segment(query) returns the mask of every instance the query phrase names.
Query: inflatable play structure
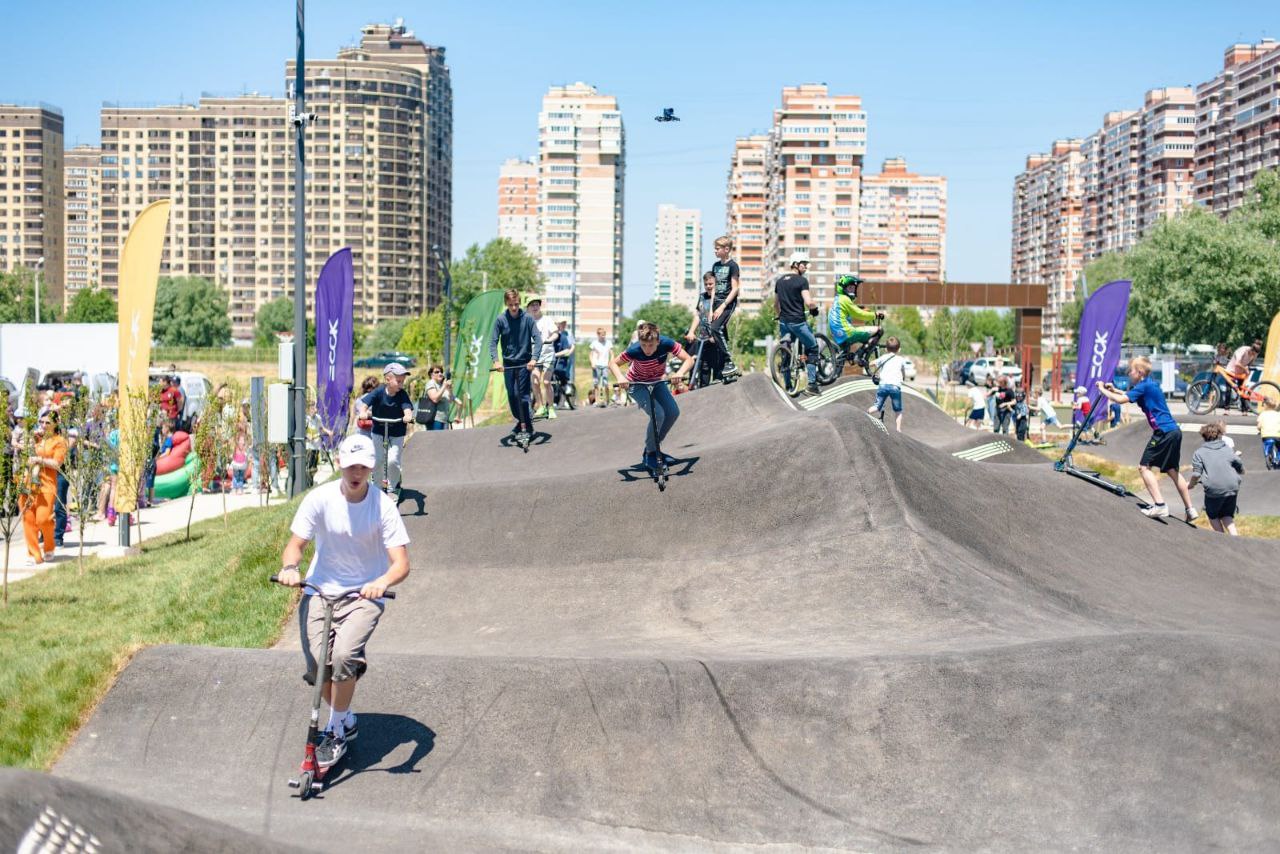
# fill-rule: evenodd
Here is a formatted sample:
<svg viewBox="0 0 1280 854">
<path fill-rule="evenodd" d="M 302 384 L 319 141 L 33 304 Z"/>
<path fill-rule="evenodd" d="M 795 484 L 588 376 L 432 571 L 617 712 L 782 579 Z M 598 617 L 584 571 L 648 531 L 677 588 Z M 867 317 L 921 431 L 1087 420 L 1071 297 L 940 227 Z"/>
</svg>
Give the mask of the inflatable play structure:
<svg viewBox="0 0 1280 854">
<path fill-rule="evenodd" d="M 169 499 L 187 496 L 190 492 L 191 483 L 198 478 L 199 458 L 193 450 L 191 436 L 183 431 L 174 431 L 173 436 L 173 448 L 171 452 L 157 459 L 156 464 L 155 493 L 157 497 Z"/>
</svg>

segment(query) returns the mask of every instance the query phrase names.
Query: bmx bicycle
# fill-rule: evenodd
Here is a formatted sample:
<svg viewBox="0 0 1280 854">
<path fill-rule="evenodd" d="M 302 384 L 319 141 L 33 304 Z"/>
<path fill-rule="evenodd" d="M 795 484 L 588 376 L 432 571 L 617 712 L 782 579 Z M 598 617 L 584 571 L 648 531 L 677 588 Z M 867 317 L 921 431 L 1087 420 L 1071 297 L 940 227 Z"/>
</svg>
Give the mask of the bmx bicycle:
<svg viewBox="0 0 1280 854">
<path fill-rule="evenodd" d="M 394 498 L 398 498 L 399 488 L 392 490 L 389 480 L 389 459 L 391 446 L 389 440 L 389 429 L 391 425 L 397 423 L 404 424 L 403 419 L 390 419 L 371 416 L 371 420 L 376 425 L 381 423 L 382 453 L 381 477 L 380 482 L 382 491 Z"/>
<path fill-rule="evenodd" d="M 1252 385 L 1247 380 L 1241 381 L 1227 372 L 1222 365 L 1214 365 L 1210 376 L 1192 383 L 1186 391 L 1186 405 L 1192 414 L 1203 415 L 1211 413 L 1220 406 L 1228 410 L 1238 403 L 1246 414 L 1256 412 L 1260 404 L 1267 401 L 1275 407 L 1280 407 L 1280 385 L 1270 381 L 1262 381 Z"/>
<path fill-rule="evenodd" d="M 575 411 L 576 387 L 571 378 L 553 371 L 552 380 L 552 405 L 556 408 L 566 408 L 571 411 Z"/>
<path fill-rule="evenodd" d="M 775 345 L 770 358 L 770 373 L 774 381 L 792 398 L 799 396 L 807 388 L 808 382 L 807 365 L 808 359 L 803 347 L 790 332 L 785 332 Z M 819 385 L 823 385 L 824 366 L 829 365 L 835 357 L 831 341 L 821 334 L 815 334 L 818 353 L 817 376 Z M 834 371 L 833 376 L 838 377 L 840 372 Z"/>
<path fill-rule="evenodd" d="M 878 370 L 877 363 L 881 355 L 878 337 L 861 345 L 852 344 L 846 346 L 857 349 L 856 355 L 849 349 L 836 343 L 823 333 L 817 333 L 820 360 L 818 374 L 819 384 L 823 386 L 831 385 L 842 376 L 846 365 L 851 361 L 862 368 L 864 374 L 878 385 Z M 884 320 L 884 312 L 876 312 L 877 324 Z"/>
<path fill-rule="evenodd" d="M 360 589 L 346 590 L 334 596 L 324 596 L 317 586 L 304 579 L 299 586 L 312 591 L 313 595 L 323 603 L 324 617 L 320 654 L 317 658 L 318 670 L 315 680 L 313 700 L 303 759 L 301 763 L 298 776 L 287 781 L 288 787 L 298 790 L 300 799 L 306 800 L 323 791 L 326 777 L 339 763 L 322 768 L 317 762 L 316 749 L 320 742 L 319 720 L 323 697 L 323 687 L 329 680 L 330 671 L 329 658 L 333 613 L 337 604 L 345 600 L 359 597 Z M 393 599 L 397 596 L 391 591 L 385 591 L 382 598 Z M 277 574 L 270 575 L 271 583 L 279 583 Z"/>
<path fill-rule="evenodd" d="M 728 384 L 734 382 L 736 378 L 727 378 L 723 375 L 724 365 L 724 357 L 719 345 L 717 335 L 704 315 L 699 315 L 698 329 L 695 334 L 698 345 L 694 358 L 694 364 L 687 383 L 687 390 L 691 391 L 717 383 Z M 691 340 L 686 336 L 686 342 Z"/>
</svg>

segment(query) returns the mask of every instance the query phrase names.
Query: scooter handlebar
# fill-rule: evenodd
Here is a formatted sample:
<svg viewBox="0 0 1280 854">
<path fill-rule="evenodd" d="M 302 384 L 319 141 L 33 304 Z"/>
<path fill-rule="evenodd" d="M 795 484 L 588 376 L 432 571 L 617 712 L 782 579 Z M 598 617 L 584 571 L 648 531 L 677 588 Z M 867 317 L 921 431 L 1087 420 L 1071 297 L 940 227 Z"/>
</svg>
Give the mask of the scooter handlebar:
<svg viewBox="0 0 1280 854">
<path fill-rule="evenodd" d="M 358 596 L 360 592 L 359 587 L 344 591 L 337 598 L 353 598 Z M 314 585 L 304 579 L 299 586 L 309 589 L 318 594 L 323 595 L 317 586 Z M 382 598 L 391 599 L 395 599 L 397 594 L 393 591 L 387 589 L 384 593 Z M 278 574 L 272 574 L 268 579 L 273 583 L 279 583 Z"/>
</svg>

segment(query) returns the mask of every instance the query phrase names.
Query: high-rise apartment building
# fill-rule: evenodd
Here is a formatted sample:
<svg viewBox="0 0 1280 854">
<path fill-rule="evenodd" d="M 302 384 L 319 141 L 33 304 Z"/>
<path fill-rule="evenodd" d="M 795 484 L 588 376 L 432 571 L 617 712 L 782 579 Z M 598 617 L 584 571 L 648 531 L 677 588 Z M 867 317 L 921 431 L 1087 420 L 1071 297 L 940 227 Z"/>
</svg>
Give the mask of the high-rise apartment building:
<svg viewBox="0 0 1280 854">
<path fill-rule="evenodd" d="M 769 146 L 769 177 L 765 247 L 766 275 L 772 277 L 787 270 L 792 252 L 803 249 L 811 257 L 808 278 L 815 297 L 826 302 L 832 299 L 835 273 L 853 267 L 858 256 L 860 188 L 867 136 L 867 123 L 859 95 L 830 95 L 825 84 L 807 84 L 783 89 L 781 107 L 775 111 Z"/>
<path fill-rule="evenodd" d="M 740 270 L 740 290 L 738 300 L 742 310 L 755 313 L 760 307 L 766 278 L 764 258 L 766 226 L 766 196 L 768 184 L 769 135 L 758 134 L 739 138 L 735 142 L 734 150 L 728 177 L 726 234 L 735 242 L 734 255 Z"/>
<path fill-rule="evenodd" d="M 447 261 L 451 248 L 451 88 L 443 48 L 428 46 L 399 24 L 365 26 L 360 46 L 341 49 L 336 59 L 307 61 L 304 106 L 317 120 L 306 129 L 306 279 L 309 295 L 327 257 L 339 248 L 351 247 L 354 265 L 356 321 L 366 323 L 419 313 L 439 303 L 441 282 L 432 247 Z M 293 62 L 285 65 L 289 99 L 254 95 L 202 99 L 195 105 L 126 108 L 108 105 L 102 109 L 101 197 L 102 205 L 101 285 L 113 291 L 118 287 L 119 250 L 132 222 L 146 205 L 160 197 L 173 199 L 161 275 L 206 277 L 228 292 L 234 336 L 252 337 L 258 307 L 274 298 L 292 295 L 294 136 L 289 116 L 293 92 Z"/>
<path fill-rule="evenodd" d="M 498 236 L 509 240 L 523 247 L 534 257 L 538 258 L 538 163 L 532 160 L 508 159 L 501 166 L 498 182 Z"/>
<path fill-rule="evenodd" d="M 663 204 L 659 205 L 655 233 L 655 269 L 654 299 L 693 308 L 701 290 L 702 232 L 700 211 Z"/>
<path fill-rule="evenodd" d="M 539 120 L 539 258 L 546 285 L 544 309 L 556 318 L 571 318 L 576 291 L 578 328 L 604 327 L 612 338 L 622 305 L 623 239 L 623 200 L 625 161 L 625 139 L 621 114 L 615 97 L 599 93 L 596 88 L 580 82 L 551 88 L 543 99 Z"/>
<path fill-rule="evenodd" d="M 945 250 L 947 186 L 945 177 L 921 175 L 909 172 L 904 158 L 891 158 L 884 161 L 880 175 L 864 175 L 861 185 L 859 240 L 860 251 L 856 264 L 847 268 L 848 273 L 856 270 L 864 279 L 919 282 L 941 282 L 945 272 Z"/>
<path fill-rule="evenodd" d="M 1265 39 L 1256 44 L 1234 44 L 1225 51 L 1222 71 L 1211 80 L 1196 87 L 1194 194 L 1196 202 L 1223 216 L 1243 204 L 1257 172 L 1263 169 L 1280 167 L 1280 109 L 1277 105 L 1277 94 L 1280 90 L 1280 41 Z"/>
<path fill-rule="evenodd" d="M 1057 140 L 1048 154 L 1034 154 L 1027 158 L 1025 171 L 1015 178 L 1012 219 L 1013 226 L 1011 280 L 1013 284 L 1043 284 L 1047 286 L 1049 302 L 1042 319 L 1042 341 L 1049 348 L 1070 343 L 1070 331 L 1063 329 L 1060 319 L 1062 306 L 1073 299 L 1076 279 L 1083 265 L 1082 198 L 1083 140 Z"/>
<path fill-rule="evenodd" d="M 0 105 L 0 271 L 12 271 L 24 268 L 39 271 L 43 302 L 61 302 L 63 298 L 64 264 L 64 121 L 60 111 L 49 105 L 32 106 Z"/>
<path fill-rule="evenodd" d="M 120 252 L 132 224 L 146 206 L 157 199 L 171 199 L 169 229 L 161 264 L 161 276 L 200 276 L 216 283 L 228 293 L 234 335 L 251 338 L 258 306 L 289 291 L 292 263 L 286 244 L 291 227 L 286 198 L 291 189 L 290 140 L 285 100 L 251 94 L 232 98 L 203 98 L 198 104 L 136 108 L 107 105 L 101 110 L 100 199 L 100 286 L 115 293 L 119 287 Z"/>
<path fill-rule="evenodd" d="M 1139 183 L 1139 233 L 1145 235 L 1163 218 L 1174 216 L 1195 202 L 1193 172 L 1195 148 L 1196 103 L 1194 90 L 1188 87 L 1167 87 L 1147 91 L 1141 113 L 1142 152 Z"/>
<path fill-rule="evenodd" d="M 444 48 L 425 44 L 400 22 L 365 25 L 359 46 L 340 49 L 336 59 L 306 61 L 305 111 L 317 114 L 318 121 L 305 131 L 308 183 L 307 283 L 312 287 L 325 260 L 336 249 L 350 245 L 355 269 L 357 322 L 371 323 L 390 317 L 416 315 L 440 302 L 442 282 L 434 248 L 446 264 L 451 256 L 452 169 L 452 87 Z M 294 65 L 286 62 L 287 95 L 293 97 Z M 292 192 L 284 200 L 291 223 Z M 288 229 L 286 245 L 292 253 L 292 228 Z"/>
<path fill-rule="evenodd" d="M 101 280 L 100 260 L 101 256 L 101 149 L 91 145 L 80 145 L 65 152 L 64 159 L 65 260 L 64 287 L 67 304 L 81 289 L 98 287 Z"/>
</svg>

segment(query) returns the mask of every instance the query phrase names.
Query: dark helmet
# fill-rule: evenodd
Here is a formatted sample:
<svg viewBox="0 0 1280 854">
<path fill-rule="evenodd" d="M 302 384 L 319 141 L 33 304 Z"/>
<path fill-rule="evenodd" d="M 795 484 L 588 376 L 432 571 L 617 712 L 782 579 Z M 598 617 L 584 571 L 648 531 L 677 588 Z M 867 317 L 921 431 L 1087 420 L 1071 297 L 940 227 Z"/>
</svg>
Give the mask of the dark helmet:
<svg viewBox="0 0 1280 854">
<path fill-rule="evenodd" d="M 836 287 L 838 291 L 845 293 L 851 297 L 856 296 L 858 288 L 863 281 L 859 276 L 852 274 L 847 274 L 839 277 L 836 282 Z"/>
</svg>

